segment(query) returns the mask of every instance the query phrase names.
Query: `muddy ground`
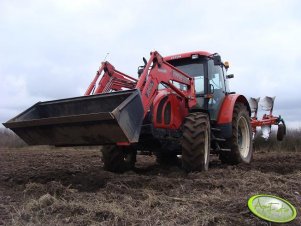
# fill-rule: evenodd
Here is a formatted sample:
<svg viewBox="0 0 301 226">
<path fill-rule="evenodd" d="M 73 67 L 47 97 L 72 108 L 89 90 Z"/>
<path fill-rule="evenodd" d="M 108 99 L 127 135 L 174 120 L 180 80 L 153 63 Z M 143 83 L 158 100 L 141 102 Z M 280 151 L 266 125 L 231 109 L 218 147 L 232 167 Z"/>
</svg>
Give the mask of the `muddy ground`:
<svg viewBox="0 0 301 226">
<path fill-rule="evenodd" d="M 277 195 L 289 200 L 297 208 L 298 216 L 294 221 L 285 225 L 301 225 L 301 152 L 289 153 L 255 153 L 254 160 L 251 165 L 226 166 L 220 163 L 217 158 L 213 158 L 208 172 L 186 174 L 178 166 L 160 166 L 156 164 L 154 157 L 144 156 L 139 157 L 135 170 L 122 174 L 115 174 L 103 171 L 99 150 L 55 149 L 42 148 L 31 149 L 0 149 L 0 225 L 272 225 L 253 216 L 247 208 L 247 200 L 251 195 L 263 193 Z"/>
</svg>

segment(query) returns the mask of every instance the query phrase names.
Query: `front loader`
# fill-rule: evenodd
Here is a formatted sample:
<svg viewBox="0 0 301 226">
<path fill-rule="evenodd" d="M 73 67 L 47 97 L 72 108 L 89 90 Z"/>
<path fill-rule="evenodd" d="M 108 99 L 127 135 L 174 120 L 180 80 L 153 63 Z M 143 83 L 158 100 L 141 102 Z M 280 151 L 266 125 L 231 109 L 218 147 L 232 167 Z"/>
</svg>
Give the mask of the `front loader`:
<svg viewBox="0 0 301 226">
<path fill-rule="evenodd" d="M 134 167 L 137 153 L 155 153 L 159 162 L 169 162 L 181 155 L 182 167 L 187 171 L 199 171 L 208 169 L 210 154 L 217 154 L 222 162 L 230 164 L 250 163 L 252 158 L 252 136 L 257 124 L 251 124 L 251 109 L 246 98 L 229 90 L 228 81 L 234 75 L 225 75 L 228 65 L 223 63 L 219 55 L 201 51 L 192 52 L 175 55 L 163 58 L 157 51 L 151 52 L 149 61 L 144 60 L 144 65 L 138 68 L 138 80 L 117 70 L 108 62 L 103 62 L 94 79 L 89 86 L 84 96 L 38 103 L 4 124 L 7 128 L 11 129 L 26 142 L 31 145 L 75 146 L 80 145 L 102 145 L 103 159 L 105 169 L 114 172 L 122 172 Z M 275 120 L 269 124 L 281 123 Z"/>
</svg>

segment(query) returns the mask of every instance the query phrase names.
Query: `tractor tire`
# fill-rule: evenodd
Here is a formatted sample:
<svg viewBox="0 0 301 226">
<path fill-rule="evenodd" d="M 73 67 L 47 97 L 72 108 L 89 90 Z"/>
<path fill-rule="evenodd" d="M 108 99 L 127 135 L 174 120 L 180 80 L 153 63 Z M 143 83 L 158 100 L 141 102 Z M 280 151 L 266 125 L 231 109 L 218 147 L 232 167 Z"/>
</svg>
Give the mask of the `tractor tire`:
<svg viewBox="0 0 301 226">
<path fill-rule="evenodd" d="M 283 124 L 279 124 L 278 127 L 277 135 L 277 139 L 278 141 L 282 141 L 283 140 L 286 133 L 286 129 L 284 125 Z"/>
<path fill-rule="evenodd" d="M 197 112 L 195 113 L 190 113 L 185 119 L 183 126 L 182 151 L 182 166 L 184 170 L 188 172 L 201 171 L 207 171 L 209 166 L 210 144 L 210 123 L 208 115 L 204 113 Z"/>
<path fill-rule="evenodd" d="M 250 121 L 249 113 L 245 105 L 241 103 L 237 103 L 234 108 L 232 122 L 232 137 L 227 140 L 223 146 L 225 148 L 232 150 L 228 152 L 225 151 L 220 153 L 219 157 L 222 162 L 227 164 L 234 165 L 241 163 L 245 163 L 249 164 L 251 162 L 253 155 L 253 150 L 252 133 Z"/>
<path fill-rule="evenodd" d="M 104 163 L 104 170 L 116 173 L 122 173 L 135 167 L 136 158 L 136 154 L 137 154 L 136 150 L 129 148 L 125 148 L 114 145 L 111 145 L 107 146 L 103 146 L 102 149 L 102 160 Z"/>
</svg>

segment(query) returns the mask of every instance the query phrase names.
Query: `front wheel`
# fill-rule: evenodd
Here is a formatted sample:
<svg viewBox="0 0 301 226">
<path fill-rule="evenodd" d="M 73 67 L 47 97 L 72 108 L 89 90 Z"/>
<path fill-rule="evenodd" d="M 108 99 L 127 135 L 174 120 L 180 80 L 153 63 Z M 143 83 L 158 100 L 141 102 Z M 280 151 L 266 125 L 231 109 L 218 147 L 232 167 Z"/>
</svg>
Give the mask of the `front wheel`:
<svg viewBox="0 0 301 226">
<path fill-rule="evenodd" d="M 224 163 L 234 165 L 240 163 L 250 163 L 252 159 L 253 152 L 252 131 L 251 129 L 249 113 L 245 105 L 241 103 L 237 103 L 234 108 L 232 122 L 232 137 L 227 140 L 224 147 L 232 150 L 229 152 L 222 152 L 220 155 L 220 160 Z"/>
<path fill-rule="evenodd" d="M 197 113 L 192 113 L 187 116 L 184 123 L 183 127 L 182 150 L 182 166 L 187 172 L 196 171 L 207 171 L 209 166 L 210 144 L 210 124 L 209 120 L 208 115 L 204 113 L 196 112 Z"/>
</svg>

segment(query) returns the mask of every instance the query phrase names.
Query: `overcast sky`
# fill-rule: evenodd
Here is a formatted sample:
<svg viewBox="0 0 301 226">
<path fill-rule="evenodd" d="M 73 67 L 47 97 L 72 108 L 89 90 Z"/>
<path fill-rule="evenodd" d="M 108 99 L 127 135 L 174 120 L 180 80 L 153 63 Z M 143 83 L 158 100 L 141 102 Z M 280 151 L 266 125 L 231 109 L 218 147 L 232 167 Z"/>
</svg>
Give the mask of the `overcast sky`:
<svg viewBox="0 0 301 226">
<path fill-rule="evenodd" d="M 110 53 L 107 59 L 119 70 L 136 77 L 138 66 L 142 64 L 142 56 L 148 57 L 150 51 L 157 50 L 164 56 L 188 51 L 201 50 L 221 53 L 222 59 L 230 62 L 230 72 L 236 76 L 230 81 L 232 90 L 250 97 L 276 96 L 274 114 L 281 114 L 290 127 L 301 127 L 301 74 L 299 65 L 301 61 L 301 0 L 254 0 L 250 1 L 234 0 L 221 1 L 195 0 L 171 1 L 157 0 L 145 1 L 55 0 L 0 0 L 0 122 L 6 121 L 38 101 L 42 101 L 82 95 L 88 86 L 106 53 Z"/>
</svg>

